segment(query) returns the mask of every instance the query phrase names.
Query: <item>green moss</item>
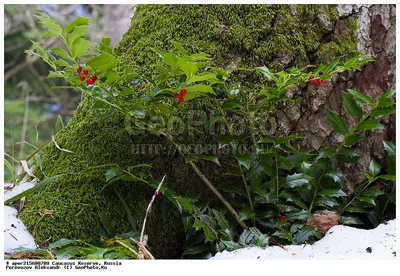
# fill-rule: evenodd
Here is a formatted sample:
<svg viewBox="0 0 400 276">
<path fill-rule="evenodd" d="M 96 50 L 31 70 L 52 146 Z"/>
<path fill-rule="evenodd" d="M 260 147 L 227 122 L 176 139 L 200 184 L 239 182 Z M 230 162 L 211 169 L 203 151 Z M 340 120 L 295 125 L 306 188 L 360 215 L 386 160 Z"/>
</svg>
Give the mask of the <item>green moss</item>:
<svg viewBox="0 0 400 276">
<path fill-rule="evenodd" d="M 172 40 L 179 41 L 190 53 L 205 52 L 211 55 L 213 64 L 225 67 L 234 63 L 238 67 L 249 67 L 266 65 L 276 71 L 291 66 L 302 66 L 325 58 L 348 54 L 356 50 L 356 42 L 353 36 L 354 26 L 350 26 L 342 37 L 323 34 L 317 23 L 317 15 L 322 11 L 330 18 L 337 18 L 337 13 L 333 5 L 298 5 L 294 8 L 288 5 L 139 5 L 132 20 L 131 27 L 114 51 L 124 64 L 131 65 L 140 73 L 150 74 L 155 63 L 160 61 L 151 49 L 173 50 Z M 166 144 L 158 138 L 146 135 L 115 135 L 119 129 L 126 126 L 126 119 L 120 116 L 109 117 L 96 121 L 100 111 L 93 111 L 93 101 L 86 97 L 70 122 L 56 137 L 60 147 L 72 150 L 73 154 L 60 151 L 54 146 L 47 147 L 42 157 L 44 175 L 51 176 L 63 173 L 72 173 L 51 183 L 40 192 L 27 198 L 21 217 L 30 231 L 34 232 L 39 242 L 52 237 L 52 241 L 62 238 L 77 238 L 89 241 L 99 239 L 98 212 L 105 213 L 117 233 L 131 231 L 126 214 L 112 186 L 101 191 L 105 184 L 105 168 L 93 168 L 97 166 L 112 163 L 125 167 L 141 163 L 150 163 L 154 166 L 149 172 L 156 179 L 167 173 L 167 184 L 182 194 L 202 193 L 202 201 L 213 201 L 212 195 L 193 171 L 184 162 L 181 157 L 167 148 L 167 152 L 142 154 L 135 151 L 136 144 Z M 167 202 L 158 198 L 146 226 L 151 252 L 159 258 L 175 258 L 181 255 L 184 240 L 182 223 L 176 211 L 170 211 Z M 149 199 L 153 192 L 146 184 L 119 181 L 115 183 L 129 206 L 135 220 L 140 228 Z M 200 168 L 213 183 L 240 183 L 240 179 L 223 176 L 224 168 L 199 163 Z M 266 81 L 260 76 L 248 73 L 242 73 L 234 77 L 251 87 L 257 87 Z M 200 134 L 190 135 L 186 132 L 181 135 L 189 141 L 199 143 L 215 138 Z M 291 61 L 285 66 L 279 59 L 280 54 L 290 55 Z M 39 216 L 43 209 L 55 210 L 52 215 Z M 191 105 L 186 105 L 187 109 L 183 111 L 183 121 L 187 120 Z"/>
</svg>

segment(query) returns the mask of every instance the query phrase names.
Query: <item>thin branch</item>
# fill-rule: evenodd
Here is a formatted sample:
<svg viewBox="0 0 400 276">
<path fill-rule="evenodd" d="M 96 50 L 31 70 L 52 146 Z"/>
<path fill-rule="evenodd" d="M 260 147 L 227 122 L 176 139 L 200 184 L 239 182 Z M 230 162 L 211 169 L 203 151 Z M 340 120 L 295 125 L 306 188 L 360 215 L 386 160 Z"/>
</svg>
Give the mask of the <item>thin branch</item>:
<svg viewBox="0 0 400 276">
<path fill-rule="evenodd" d="M 139 248 L 139 252 L 138 259 L 149 259 L 153 260 L 155 259 L 154 257 L 141 242 L 138 241 L 131 237 L 130 238 L 131 240 L 137 244 Z M 143 255 L 143 257 L 140 257 L 140 253 L 144 254 Z"/>
<path fill-rule="evenodd" d="M 153 195 L 151 200 L 147 208 L 141 232 L 140 240 L 141 244 L 143 242 L 143 238 L 145 226 L 148 215 L 150 213 L 151 209 L 151 207 L 161 187 L 166 176 L 167 175 L 164 175 L 155 192 Z"/>
<path fill-rule="evenodd" d="M 122 241 L 116 240 L 115 242 L 124 247 L 136 255 L 138 255 L 138 252 L 137 252 L 133 249 L 121 242 Z"/>
<path fill-rule="evenodd" d="M 192 167 L 196 173 L 203 181 L 212 191 L 219 199 L 225 206 L 228 210 L 235 218 L 239 224 L 243 229 L 247 229 L 248 228 L 246 224 L 241 220 L 240 220 L 239 216 L 232 206 L 223 196 L 212 184 L 206 177 L 192 161 L 191 161 L 189 162 L 188 162 Z"/>
</svg>

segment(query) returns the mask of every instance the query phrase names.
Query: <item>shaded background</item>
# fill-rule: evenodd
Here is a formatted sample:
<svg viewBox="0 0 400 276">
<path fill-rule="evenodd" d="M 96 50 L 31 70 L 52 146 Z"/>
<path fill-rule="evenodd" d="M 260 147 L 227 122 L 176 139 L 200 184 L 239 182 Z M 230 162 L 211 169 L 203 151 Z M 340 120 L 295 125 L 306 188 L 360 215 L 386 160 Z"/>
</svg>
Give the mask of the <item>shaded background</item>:
<svg viewBox="0 0 400 276">
<path fill-rule="evenodd" d="M 48 93 L 47 92 L 50 87 L 58 85 L 67 85 L 66 81 L 61 79 L 46 79 L 50 67 L 35 56 L 29 56 L 23 53 L 26 49 L 30 49 L 32 44 L 30 40 L 37 41 L 45 47 L 58 47 L 60 42 L 55 38 L 44 38 L 40 36 L 42 28 L 34 16 L 36 12 L 42 11 L 47 13 L 64 27 L 78 16 L 90 17 L 88 34 L 91 44 L 97 44 L 102 37 L 110 37 L 113 45 L 118 43 L 123 35 L 129 27 L 134 5 L 69 5 L 47 4 L 45 5 L 4 5 L 4 55 L 5 59 L 4 70 L 4 145 L 5 157 L 14 168 L 17 164 L 16 160 L 24 159 L 35 151 L 41 145 L 50 139 L 57 118 L 60 114 L 65 125 L 72 116 L 74 111 L 81 100 L 81 93 L 70 89 L 62 89 Z M 9 181 L 12 175 L 5 166 L 5 180 Z"/>
</svg>

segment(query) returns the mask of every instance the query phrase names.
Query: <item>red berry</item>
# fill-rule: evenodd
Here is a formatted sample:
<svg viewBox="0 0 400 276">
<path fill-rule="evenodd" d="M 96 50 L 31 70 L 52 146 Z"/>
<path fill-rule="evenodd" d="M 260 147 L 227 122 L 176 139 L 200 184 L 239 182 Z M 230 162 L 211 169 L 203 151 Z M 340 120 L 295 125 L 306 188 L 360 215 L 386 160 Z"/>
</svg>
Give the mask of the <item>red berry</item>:
<svg viewBox="0 0 400 276">
<path fill-rule="evenodd" d="M 84 70 L 83 73 L 83 75 L 87 76 L 89 74 L 88 70 Z"/>
<path fill-rule="evenodd" d="M 316 82 L 315 84 L 318 88 L 321 84 L 321 82 Z"/>
<path fill-rule="evenodd" d="M 97 80 L 97 76 L 95 75 L 94 74 L 91 78 L 93 82 L 94 81 Z"/>
<path fill-rule="evenodd" d="M 80 76 L 80 80 L 83 81 L 85 81 L 85 76 L 81 75 L 83 76 Z"/>
<path fill-rule="evenodd" d="M 156 196 L 159 196 L 157 197 L 161 196 L 161 192 L 159 191 L 157 191 L 156 194 Z"/>
<path fill-rule="evenodd" d="M 321 81 L 323 84 L 326 83 L 326 80 L 321 80 Z"/>
<path fill-rule="evenodd" d="M 183 97 L 179 97 L 179 102 L 184 102 L 184 98 Z"/>
<path fill-rule="evenodd" d="M 281 220 L 285 220 L 286 218 L 286 216 L 285 215 L 281 215 L 280 218 Z"/>
<path fill-rule="evenodd" d="M 174 96 L 174 98 L 178 99 L 180 96 L 178 93 L 175 93 Z"/>
<path fill-rule="evenodd" d="M 89 79 L 87 79 L 86 82 L 87 85 L 92 85 L 94 83 L 93 80 Z"/>
<path fill-rule="evenodd" d="M 188 90 L 184 89 L 180 91 L 180 96 L 183 97 L 186 95 L 187 91 Z"/>
<path fill-rule="evenodd" d="M 309 80 L 309 84 L 313 85 L 314 84 L 314 80 Z"/>
<path fill-rule="evenodd" d="M 82 68 L 80 67 L 78 68 L 77 68 L 76 72 L 79 73 L 83 72 L 82 71 Z"/>
<path fill-rule="evenodd" d="M 315 76 L 311 75 L 310 74 L 309 79 L 314 79 L 314 77 Z"/>
</svg>

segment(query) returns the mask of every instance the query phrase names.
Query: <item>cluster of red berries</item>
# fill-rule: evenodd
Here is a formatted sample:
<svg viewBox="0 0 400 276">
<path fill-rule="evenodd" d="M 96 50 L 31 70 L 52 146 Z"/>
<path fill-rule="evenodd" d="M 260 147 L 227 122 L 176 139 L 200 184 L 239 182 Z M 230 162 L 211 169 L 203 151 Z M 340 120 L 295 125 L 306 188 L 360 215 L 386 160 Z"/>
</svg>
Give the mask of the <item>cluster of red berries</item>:
<svg viewBox="0 0 400 276">
<path fill-rule="evenodd" d="M 97 80 L 97 76 L 95 75 L 90 76 L 92 77 L 88 77 L 89 72 L 87 71 L 89 70 L 83 70 L 80 66 L 76 71 L 77 73 L 82 74 L 79 79 L 82 81 L 86 81 L 86 84 L 89 85 L 93 85 L 95 80 Z"/>
<path fill-rule="evenodd" d="M 184 98 L 187 92 L 187 91 L 188 90 L 184 89 L 179 92 L 181 93 L 176 93 L 174 94 L 174 98 L 178 99 L 180 103 L 181 102 L 184 102 Z"/>
<path fill-rule="evenodd" d="M 314 85 L 318 87 L 322 84 L 326 83 L 326 80 L 321 80 L 319 77 L 315 78 L 314 75 L 310 75 L 309 78 L 309 83 L 310 85 Z M 322 72 L 319 73 L 322 74 Z"/>
</svg>

